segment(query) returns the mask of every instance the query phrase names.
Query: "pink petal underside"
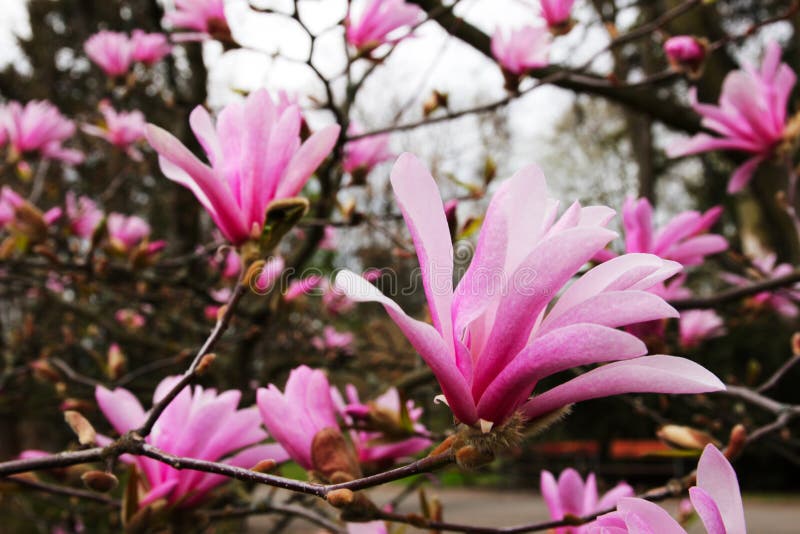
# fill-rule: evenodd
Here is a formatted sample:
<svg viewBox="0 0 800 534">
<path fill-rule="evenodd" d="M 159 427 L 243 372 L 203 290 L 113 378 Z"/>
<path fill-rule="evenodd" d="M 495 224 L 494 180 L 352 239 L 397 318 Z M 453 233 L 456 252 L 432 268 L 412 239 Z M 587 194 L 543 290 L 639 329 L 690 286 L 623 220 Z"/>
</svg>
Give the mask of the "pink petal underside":
<svg viewBox="0 0 800 534">
<path fill-rule="evenodd" d="M 150 489 L 146 495 L 140 500 L 139 505 L 142 508 L 147 506 L 157 500 L 168 496 L 179 482 L 179 478 L 172 478 Z"/>
<path fill-rule="evenodd" d="M 674 158 L 692 155 L 705 152 L 720 150 L 737 150 L 751 152 L 759 151 L 760 147 L 748 140 L 737 138 L 718 138 L 705 134 L 700 133 L 689 139 L 684 139 L 676 141 L 669 145 L 666 149 L 667 157 Z"/>
<path fill-rule="evenodd" d="M 583 515 L 584 485 L 583 481 L 579 473 L 575 469 L 567 468 L 559 476 L 558 483 L 559 495 L 564 514 L 571 514 L 577 516 Z"/>
<path fill-rule="evenodd" d="M 448 346 L 452 347 L 452 331 L 451 308 L 453 297 L 453 252 L 451 239 L 438 186 L 429 171 L 416 157 L 409 153 L 404 153 L 397 160 L 391 172 L 391 181 L 394 192 L 412 237 L 419 261 L 424 288 L 434 325 L 441 334 Z"/>
<path fill-rule="evenodd" d="M 563 518 L 563 510 L 561 505 L 557 482 L 551 472 L 543 470 L 540 477 L 540 491 L 550 513 L 550 518 L 559 519 Z"/>
<path fill-rule="evenodd" d="M 517 356 L 492 382 L 481 397 L 478 406 L 478 414 L 484 419 L 491 421 L 499 421 L 525 399 L 537 381 L 561 371 L 582 365 L 633 358 L 646 354 L 647 349 L 644 343 L 633 335 L 608 327 L 591 324 L 574 324 L 551 332 L 537 339 Z M 521 392 L 521 400 L 516 392 Z"/>
<path fill-rule="evenodd" d="M 313 438 L 308 436 L 294 416 L 297 412 L 292 409 L 278 390 L 272 386 L 268 388 L 260 388 L 257 392 L 257 403 L 262 419 L 270 434 L 284 447 L 288 454 L 304 468 L 311 468 L 310 453 L 309 447 Z"/>
<path fill-rule="evenodd" d="M 596 478 L 595 473 L 588 473 L 584 486 L 584 492 L 582 504 L 582 515 L 595 512 L 597 510 L 598 494 Z"/>
<path fill-rule="evenodd" d="M 715 446 L 708 444 L 705 449 L 699 461 L 697 471 L 697 486 L 709 494 L 717 505 L 724 520 L 727 534 L 744 534 L 746 529 L 742 503 L 737 476 L 731 465 L 722 453 Z"/>
<path fill-rule="evenodd" d="M 113 392 L 102 386 L 97 386 L 95 393 L 95 397 L 100 409 L 117 432 L 121 435 L 140 426 L 146 418 L 145 413 L 141 405 L 134 395 L 127 390 L 122 388 L 116 388 Z"/>
<path fill-rule="evenodd" d="M 213 168 L 222 160 L 222 151 L 221 144 L 212 120 L 207 110 L 201 106 L 197 106 L 190 115 L 190 126 L 192 130 L 206 154 Z"/>
<path fill-rule="evenodd" d="M 618 504 L 618 510 L 626 521 L 627 527 L 632 527 L 627 516 L 634 516 L 637 530 L 630 531 L 628 532 L 662 534 L 686 534 L 686 532 L 665 510 L 656 504 L 639 498 L 622 498 Z M 642 530 L 644 526 L 649 527 L 650 530 Z"/>
<path fill-rule="evenodd" d="M 727 193 L 732 194 L 739 192 L 749 183 L 758 167 L 765 159 L 763 156 L 759 155 L 748 160 L 736 169 L 731 177 L 727 187 Z"/>
<path fill-rule="evenodd" d="M 689 239 L 671 249 L 669 256 L 674 260 L 684 265 L 691 265 L 703 262 L 704 256 L 712 255 L 727 250 L 728 246 L 727 240 L 722 236 L 715 234 L 703 234 Z"/>
<path fill-rule="evenodd" d="M 271 135 L 276 134 L 272 130 L 275 112 L 271 97 L 266 90 L 260 90 L 251 94 L 243 103 L 243 112 L 240 125 L 241 153 L 239 158 L 240 194 L 240 203 L 245 219 L 249 224 L 255 222 L 262 224 L 264 219 L 264 207 L 260 206 L 258 201 L 263 188 L 268 188 L 267 184 L 262 183 L 267 160 L 272 155 L 267 152 Z"/>
<path fill-rule="evenodd" d="M 540 313 L 575 272 L 610 241 L 616 234 L 604 228 L 590 227 L 576 227 L 549 237 L 536 246 L 509 279 L 484 351 L 477 363 L 472 391 L 476 398 L 480 396 L 491 381 L 527 343 L 531 330 Z"/>
<path fill-rule="evenodd" d="M 600 265 L 593 268 L 583 275 L 569 286 L 548 314 L 547 319 L 552 322 L 560 315 L 575 306 L 601 292 L 615 289 L 620 290 L 628 289 L 634 284 L 659 270 L 664 264 L 662 259 L 652 254 L 632 253 L 612 258 Z"/>
<path fill-rule="evenodd" d="M 357 302 L 380 302 L 394 321 L 429 366 L 435 375 L 452 410 L 461 421 L 468 424 L 474 423 L 477 419 L 475 407 L 467 384 L 456 365 L 455 356 L 436 330 L 427 324 L 407 316 L 397 304 L 385 296 L 374 286 L 359 276 L 349 271 L 341 271 L 336 277 L 334 286 Z"/>
<path fill-rule="evenodd" d="M 719 509 L 711 496 L 705 491 L 698 487 L 693 487 L 689 489 L 690 499 L 706 530 L 707 534 L 727 534 L 723 519 Z"/>
<path fill-rule="evenodd" d="M 339 125 L 330 125 L 314 134 L 301 145 L 288 164 L 283 178 L 276 191 L 275 198 L 283 198 L 296 196 L 302 189 L 308 179 L 331 152 L 339 135 L 340 129 Z"/>
<path fill-rule="evenodd" d="M 669 317 L 675 318 L 679 316 L 678 312 L 661 298 L 649 292 L 628 290 L 626 291 L 608 291 L 587 299 L 559 316 L 554 320 L 546 317 L 537 334 L 542 335 L 555 329 L 568 325 L 578 323 L 592 323 L 614 328 Z"/>
<path fill-rule="evenodd" d="M 657 232 L 654 240 L 653 253 L 663 257 L 663 252 L 670 249 L 675 243 L 692 235 L 696 230 L 697 225 L 702 215 L 696 211 L 687 211 L 679 214 L 673 218 L 663 227 Z"/>
<path fill-rule="evenodd" d="M 716 376 L 701 366 L 689 360 L 672 356 L 656 355 L 608 364 L 592 370 L 533 398 L 522 407 L 523 414 L 532 419 L 541 416 L 576 402 L 625 393 L 658 393 L 687 394 L 711 392 L 724 390 L 725 386 Z"/>
</svg>

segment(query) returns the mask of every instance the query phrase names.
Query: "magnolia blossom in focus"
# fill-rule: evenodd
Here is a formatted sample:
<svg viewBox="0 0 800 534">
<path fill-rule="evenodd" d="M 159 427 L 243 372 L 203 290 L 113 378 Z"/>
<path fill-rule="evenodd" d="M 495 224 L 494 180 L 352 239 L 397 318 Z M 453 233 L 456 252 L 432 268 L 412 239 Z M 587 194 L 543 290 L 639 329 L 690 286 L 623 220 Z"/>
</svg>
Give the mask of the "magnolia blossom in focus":
<svg viewBox="0 0 800 534">
<path fill-rule="evenodd" d="M 679 325 L 679 334 L 681 346 L 687 349 L 695 348 L 701 343 L 706 340 L 723 335 L 725 331 L 723 319 L 713 310 L 692 310 L 681 313 Z"/>
<path fill-rule="evenodd" d="M 702 64 L 706 56 L 706 45 L 695 37 L 688 35 L 678 35 L 670 38 L 666 40 L 663 46 L 664 51 L 671 64 L 678 68 L 682 67 L 686 67 L 692 70 L 698 69 Z"/>
<path fill-rule="evenodd" d="M 634 492 L 632 487 L 623 481 L 599 498 L 596 480 L 594 473 L 588 475 L 585 483 L 578 472 L 571 468 L 563 470 L 556 481 L 552 473 L 545 470 L 541 472 L 540 485 L 540 490 L 550 513 L 552 519 L 558 521 L 569 515 L 580 517 L 616 506 L 621 498 L 634 496 Z M 555 534 L 586 534 L 590 532 L 591 524 L 575 527 L 559 527 L 554 530 Z"/>
<path fill-rule="evenodd" d="M 731 150 L 749 153 L 753 156 L 735 171 L 728 184 L 728 193 L 736 193 L 747 186 L 759 164 L 773 156 L 778 145 L 782 142 L 787 121 L 787 103 L 796 81 L 796 76 L 789 66 L 780 62 L 782 48 L 773 41 L 768 47 L 760 69 L 745 64 L 744 70 L 731 71 L 725 78 L 718 106 L 698 103 L 695 88 L 690 91 L 690 100 L 696 112 L 703 116 L 703 126 L 718 133 L 720 137 L 713 137 L 704 133 L 698 134 L 690 139 L 676 142 L 666 149 L 670 158 L 717 150 Z"/>
<path fill-rule="evenodd" d="M 368 136 L 347 143 L 344 148 L 344 153 L 343 166 L 344 170 L 352 175 L 357 175 L 366 176 L 373 167 L 394 157 L 389 148 L 389 143 L 390 137 L 387 133 L 378 135 Z M 347 131 L 351 135 L 356 135 L 360 133 L 360 129 L 356 126 L 351 124 Z"/>
<path fill-rule="evenodd" d="M 502 184 L 490 203 L 472 261 L 457 287 L 453 289 L 453 249 L 442 202 L 435 180 L 421 162 L 408 153 L 397 159 L 390 180 L 419 257 L 422 280 L 433 326 L 407 316 L 398 305 L 357 274 L 344 270 L 336 277 L 336 285 L 356 301 L 379 301 L 431 368 L 456 419 L 470 426 L 479 424 L 484 431 L 502 423 L 518 411 L 525 420 L 541 417 L 578 401 L 629 392 L 696 393 L 725 388 L 714 375 L 691 361 L 670 356 L 639 357 L 648 352 L 643 342 L 617 327 L 678 315 L 674 309 L 646 289 L 674 275 L 681 266 L 649 254 L 626 254 L 591 269 L 555 298 L 578 271 L 617 234 L 605 228 L 615 212 L 607 207 L 583 207 L 576 202 L 558 219 L 558 203 L 548 198 L 544 176 L 536 166 L 527 167 Z M 574 367 L 623 360 L 601 366 L 529 399 L 537 383 L 543 378 Z"/>
<path fill-rule="evenodd" d="M 132 33 L 130 40 L 132 48 L 132 59 L 147 65 L 153 65 L 169 54 L 172 48 L 168 41 L 167 36 L 161 33 L 148 33 L 136 28 Z"/>
<path fill-rule="evenodd" d="M 532 69 L 543 67 L 548 64 L 549 51 L 551 36 L 546 28 L 538 26 L 524 26 L 524 27 L 507 32 L 498 28 L 492 36 L 491 43 L 492 54 L 504 71 L 517 76 L 521 75 Z"/>
<path fill-rule="evenodd" d="M 329 351 L 327 350 L 348 352 L 351 350 L 354 337 L 352 333 L 348 332 L 340 332 L 331 326 L 325 326 L 321 336 L 316 336 L 311 339 L 311 343 L 313 347 L 320 351 Z"/>
<path fill-rule="evenodd" d="M 218 393 L 215 389 L 185 387 L 167 407 L 156 422 L 150 434 L 145 438 L 146 442 L 167 453 L 223 463 L 249 469 L 266 458 L 281 462 L 289 458 L 285 450 L 277 444 L 261 444 L 269 435 L 261 428 L 257 408 L 237 409 L 241 395 L 236 389 Z M 225 476 L 189 470 L 178 470 L 148 457 L 123 455 L 119 459 L 136 465 L 147 481 L 147 486 L 139 503 L 141 508 L 163 498 L 170 505 L 191 508 L 202 501 L 211 490 L 229 480 Z M 99 385 L 94 392 L 100 409 L 116 431 L 121 435 L 137 428 L 146 420 L 147 414 L 135 396 L 126 389 L 118 388 L 111 391 Z M 181 377 L 166 377 L 156 388 L 153 398 L 154 404 L 164 397 Z M 112 440 L 98 436 L 98 444 L 105 445 Z"/>
<path fill-rule="evenodd" d="M 351 10 L 345 19 L 346 37 L 348 43 L 363 51 L 368 51 L 386 43 L 396 43 L 403 37 L 389 37 L 398 29 L 416 24 L 421 18 L 422 12 L 417 6 L 407 3 L 403 0 L 363 0 L 360 12 L 355 17 Z"/>
<path fill-rule="evenodd" d="M 127 34 L 120 32 L 104 31 L 92 35 L 84 44 L 84 50 L 87 56 L 109 76 L 114 77 L 125 75 L 129 70 L 133 61 L 133 45 Z"/>
<path fill-rule="evenodd" d="M 748 299 L 749 305 L 758 309 L 762 308 L 771 309 L 786 318 L 793 318 L 798 316 L 799 310 L 796 302 L 800 300 L 800 284 L 787 288 L 780 288 L 770 291 L 764 291 L 756 294 Z M 752 273 L 757 280 L 768 280 L 788 275 L 794 271 L 794 267 L 787 263 L 776 264 L 777 258 L 775 253 L 751 260 L 755 268 Z M 728 273 L 723 273 L 719 276 L 727 282 L 739 287 L 748 287 L 755 282 L 738 274 Z"/>
<path fill-rule="evenodd" d="M 86 124 L 82 127 L 83 131 L 91 135 L 103 138 L 113 145 L 125 151 L 133 159 L 138 161 L 142 159 L 142 154 L 134 145 L 145 137 L 146 120 L 144 115 L 138 110 L 127 112 L 123 111 L 117 112 L 106 99 L 100 103 L 99 108 L 103 116 L 104 124 L 100 126 Z"/>
<path fill-rule="evenodd" d="M 75 192 L 67 191 L 65 201 L 66 215 L 69 222 L 69 229 L 75 235 L 83 239 L 89 239 L 94 233 L 104 216 L 103 211 L 99 209 L 93 200 L 85 196 L 76 197 Z"/>
<path fill-rule="evenodd" d="M 303 364 L 291 371 L 283 393 L 271 383 L 267 388 L 259 388 L 257 394 L 257 403 L 264 423 L 270 433 L 285 449 L 290 457 L 308 471 L 313 468 L 312 455 L 312 446 L 314 438 L 321 430 L 328 428 L 338 429 L 335 406 L 330 393 L 330 386 L 324 373 L 319 370 L 312 370 Z"/>
<path fill-rule="evenodd" d="M 340 406 L 340 412 L 348 425 L 358 427 L 362 424 L 367 426 L 370 430 L 352 430 L 351 437 L 360 462 L 380 462 L 393 461 L 413 455 L 429 447 L 432 441 L 425 436 L 428 432 L 424 425 L 418 422 L 423 413 L 422 408 L 416 407 L 413 401 L 409 400 L 402 406 L 399 392 L 393 387 L 375 399 L 364 404 L 360 401 L 357 389 L 352 384 L 348 384 L 345 391 L 347 400 L 342 399 L 338 391 L 333 388 L 332 395 Z M 407 422 L 403 422 L 402 411 L 404 407 L 407 413 Z M 404 438 L 391 438 L 403 434 L 409 435 Z"/>
<path fill-rule="evenodd" d="M 23 105 L 13 100 L 0 110 L 0 125 L 5 131 L 14 158 L 33 152 L 39 152 L 42 157 L 64 161 L 69 164 L 80 164 L 83 160 L 83 154 L 79 151 L 62 147 L 62 143 L 73 135 L 76 129 L 74 123 L 62 115 L 55 106 L 46 101 L 33 101 Z"/>
<path fill-rule="evenodd" d="M 314 134 L 303 143 L 300 137 L 301 113 L 298 107 L 284 98 L 275 103 L 267 90 L 257 90 L 243 101 L 230 104 L 221 111 L 215 126 L 206 110 L 200 105 L 190 114 L 190 126 L 207 154 L 210 166 L 202 162 L 172 134 L 152 124 L 147 126 L 146 134 L 149 142 L 158 153 L 162 172 L 170 179 L 190 189 L 209 214 L 225 237 L 235 245 L 240 245 L 252 237 L 260 235 L 264 224 L 267 207 L 273 200 L 296 196 L 316 169 L 331 151 L 339 133 L 339 125 L 331 125 Z"/>
<path fill-rule="evenodd" d="M 541 8 L 541 13 L 549 28 L 562 28 L 569 25 L 570 18 L 570 14 L 575 0 L 540 0 Z"/>
<path fill-rule="evenodd" d="M 718 206 L 710 209 L 704 213 L 693 211 L 686 211 L 677 215 L 662 227 L 656 230 L 653 221 L 653 208 L 646 198 L 635 199 L 631 196 L 624 202 L 622 218 L 625 235 L 625 249 L 626 253 L 637 252 L 650 253 L 680 263 L 685 266 L 700 265 L 706 256 L 722 252 L 728 248 L 728 243 L 721 235 L 707 233 L 709 229 L 713 226 L 722 214 L 722 208 Z M 616 256 L 612 251 L 604 250 L 594 258 L 601 262 Z"/>
<path fill-rule="evenodd" d="M 710 444 L 705 447 L 697 468 L 697 485 L 689 489 L 690 499 L 708 534 L 746 534 L 746 526 L 742 502 L 736 473 L 724 455 L 714 445 Z M 599 517 L 596 522 L 589 531 L 594 534 L 686 534 L 685 530 L 663 509 L 656 504 L 646 500 L 637 498 L 622 498 L 617 506 L 617 511 Z"/>
<path fill-rule="evenodd" d="M 113 248 L 122 253 L 126 253 L 130 252 L 141 245 L 145 245 L 145 254 L 154 254 L 162 249 L 165 245 L 165 241 L 156 241 L 148 244 L 148 241 L 151 231 L 150 225 L 143 219 L 137 216 L 128 216 L 118 213 L 112 213 L 108 215 L 106 224 L 110 242 Z"/>
<path fill-rule="evenodd" d="M 175 0 L 174 5 L 175 9 L 167 12 L 164 18 L 165 22 L 180 30 L 192 30 L 192 32 L 173 35 L 174 40 L 182 41 L 203 40 L 210 37 L 225 40 L 230 40 L 230 31 L 225 14 L 225 0 Z"/>
</svg>

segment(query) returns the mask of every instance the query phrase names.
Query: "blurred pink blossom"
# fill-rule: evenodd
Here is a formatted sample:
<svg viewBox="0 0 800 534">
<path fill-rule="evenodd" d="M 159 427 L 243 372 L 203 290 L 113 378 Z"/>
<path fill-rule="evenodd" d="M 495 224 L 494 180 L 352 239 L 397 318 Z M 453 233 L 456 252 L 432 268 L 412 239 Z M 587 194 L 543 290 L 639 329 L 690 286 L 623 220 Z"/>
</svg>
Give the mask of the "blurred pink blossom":
<svg viewBox="0 0 800 534">
<path fill-rule="evenodd" d="M 0 229 L 14 222 L 17 216 L 17 210 L 26 206 L 32 207 L 41 215 L 41 219 L 45 226 L 50 226 L 62 216 L 62 209 L 59 207 L 54 207 L 43 213 L 39 212 L 38 209 L 32 206 L 22 197 L 7 186 L 3 186 L 0 190 Z"/>
<path fill-rule="evenodd" d="M 331 251 L 335 251 L 337 247 L 337 231 L 335 227 L 331 225 L 325 225 L 323 232 L 323 238 L 319 244 L 319 249 Z"/>
<path fill-rule="evenodd" d="M 44 158 L 60 160 L 70 164 L 80 164 L 84 158 L 83 154 L 79 151 L 62 147 L 62 143 L 73 135 L 76 129 L 74 123 L 62 115 L 57 108 L 47 101 L 34 101 L 27 102 L 24 107 L 18 102 L 12 101 L 0 109 L 0 125 L 4 130 L 11 148 L 17 157 L 37 151 Z"/>
<path fill-rule="evenodd" d="M 128 308 L 124 308 L 116 311 L 114 315 L 116 321 L 127 328 L 135 330 L 144 326 L 146 321 L 145 316 L 135 310 Z"/>
<path fill-rule="evenodd" d="M 796 81 L 796 76 L 789 66 L 781 62 L 781 47 L 774 41 L 768 47 L 759 70 L 745 64 L 744 69 L 731 72 L 725 78 L 718 106 L 698 103 L 695 88 L 690 91 L 690 100 L 696 112 L 703 116 L 703 126 L 721 135 L 715 138 L 702 132 L 689 139 L 676 142 L 667 148 L 667 153 L 671 158 L 718 150 L 730 150 L 747 152 L 753 156 L 735 171 L 728 184 L 728 193 L 736 193 L 748 184 L 758 166 L 764 161 L 772 157 L 777 147 L 782 141 L 787 120 L 787 103 Z"/>
<path fill-rule="evenodd" d="M 130 69 L 133 62 L 133 56 L 134 48 L 127 34 L 120 32 L 115 32 L 103 30 L 89 37 L 84 44 L 84 50 L 87 56 L 110 77 L 117 77 L 125 75 Z"/>
<path fill-rule="evenodd" d="M 175 0 L 175 9 L 167 12 L 164 18 L 165 22 L 180 30 L 193 30 L 189 33 L 174 34 L 173 38 L 178 41 L 201 40 L 211 37 L 229 37 L 230 33 L 224 9 L 225 0 Z"/>
<path fill-rule="evenodd" d="M 304 295 L 308 294 L 313 290 L 319 287 L 323 280 L 323 276 L 314 274 L 300 279 L 296 279 L 291 282 L 284 294 L 284 300 L 288 302 L 295 300 Z"/>
<path fill-rule="evenodd" d="M 322 335 L 313 337 L 311 341 L 312 346 L 320 351 L 330 350 L 347 352 L 351 351 L 354 337 L 352 333 L 348 332 L 340 332 L 330 325 L 324 327 Z"/>
<path fill-rule="evenodd" d="M 386 134 L 379 134 L 365 137 L 349 142 L 345 145 L 344 150 L 343 169 L 350 174 L 359 173 L 366 174 L 375 166 L 392 158 L 393 155 L 389 148 L 390 135 Z M 358 126 L 352 123 L 348 130 L 349 135 L 357 135 L 361 132 Z"/>
<path fill-rule="evenodd" d="M 148 66 L 156 63 L 169 54 L 172 48 L 168 41 L 167 36 L 162 33 L 148 33 L 136 28 L 131 35 L 130 41 L 133 49 L 131 58 L 135 61 L 141 62 Z"/>
<path fill-rule="evenodd" d="M 418 422 L 423 413 L 422 408 L 417 407 L 412 400 L 408 400 L 405 407 L 412 427 L 404 430 L 418 434 L 399 439 L 375 430 L 353 430 L 350 434 L 360 462 L 378 462 L 395 461 L 417 454 L 431 445 L 432 441 L 425 436 L 428 432 L 424 425 Z M 333 389 L 334 400 L 339 404 L 340 412 L 348 425 L 357 426 L 360 421 L 369 420 L 370 415 L 399 429 L 403 425 L 400 395 L 396 388 L 392 387 L 375 399 L 364 404 L 360 401 L 358 391 L 352 384 L 348 384 L 345 389 L 346 399 L 342 399 L 338 391 Z"/>
<path fill-rule="evenodd" d="M 541 14 L 547 23 L 548 27 L 555 28 L 561 27 L 566 25 L 570 22 L 571 11 L 575 0 L 540 0 L 541 8 Z"/>
<path fill-rule="evenodd" d="M 363 51 L 368 51 L 386 43 L 395 43 L 408 35 L 396 36 L 396 30 L 405 27 L 410 27 L 420 21 L 423 13 L 417 6 L 407 3 L 403 0 L 362 0 L 362 8 L 355 17 L 351 10 L 345 19 L 346 37 L 348 43 Z"/>
<path fill-rule="evenodd" d="M 99 108 L 103 116 L 104 123 L 101 127 L 89 124 L 83 125 L 82 130 L 88 134 L 103 138 L 113 145 L 125 151 L 133 159 L 139 162 L 142 158 L 142 154 L 134 145 L 145 137 L 146 120 L 143 114 L 137 110 L 129 112 L 114 110 L 109 101 L 104 100 L 100 103 Z"/>
<path fill-rule="evenodd" d="M 255 407 L 237 409 L 242 392 L 231 390 L 218 393 L 215 389 L 205 389 L 200 386 L 184 388 L 159 417 L 146 441 L 162 451 L 176 455 L 224 463 L 243 468 L 251 468 L 264 459 L 272 459 L 278 462 L 285 461 L 288 457 L 285 450 L 277 444 L 261 444 L 268 436 L 259 423 L 259 414 Z M 148 483 L 146 494 L 139 500 L 140 508 L 162 498 L 170 505 L 181 507 L 193 507 L 200 503 L 212 489 L 228 481 L 225 476 L 189 470 L 178 470 L 148 457 L 122 455 L 122 460 L 136 465 Z M 99 385 L 94 393 L 100 409 L 116 431 L 121 435 L 137 428 L 144 423 L 147 415 L 136 397 L 126 389 L 118 388 L 111 391 Z M 164 397 L 181 377 L 174 376 L 163 379 L 156 389 L 153 398 L 154 404 Z M 112 440 L 98 436 L 98 443 L 105 445 Z"/>
<path fill-rule="evenodd" d="M 552 37 L 545 27 L 538 26 L 526 26 L 507 32 L 498 28 L 491 37 L 491 49 L 494 57 L 505 71 L 514 75 L 521 75 L 530 70 L 543 67 L 548 64 L 550 42 Z"/>
<path fill-rule="evenodd" d="M 551 518 L 556 521 L 563 519 L 568 515 L 580 517 L 616 506 L 621 498 L 634 496 L 633 488 L 622 481 L 599 498 L 596 480 L 594 473 L 588 473 L 585 483 L 576 469 L 568 468 L 561 472 L 557 481 L 550 471 L 545 470 L 541 472 L 540 483 L 540 491 L 549 511 Z M 554 530 L 554 534 L 587 534 L 591 531 L 592 523 L 586 525 L 574 527 L 559 527 Z"/>
<path fill-rule="evenodd" d="M 740 491 L 736 473 L 726 458 L 712 443 L 705 447 L 697 468 L 697 485 L 689 489 L 690 498 L 708 534 L 746 534 L 746 525 Z M 663 509 L 653 502 L 638 498 L 624 498 L 619 501 L 616 511 L 599 517 L 593 528 L 592 533 L 625 534 L 661 533 L 666 534 L 686 534 L 685 530 Z"/>
<path fill-rule="evenodd" d="M 211 167 L 202 162 L 174 136 L 161 128 L 151 124 L 147 128 L 147 139 L 158 153 L 162 172 L 170 179 L 191 190 L 227 239 L 235 245 L 240 245 L 262 231 L 267 207 L 273 200 L 296 196 L 316 169 L 329 154 L 338 136 L 339 125 L 331 125 L 314 134 L 303 143 L 300 137 L 301 113 L 298 107 L 282 98 L 276 103 L 266 90 L 257 90 L 243 101 L 230 104 L 221 111 L 215 126 L 206 110 L 200 105 L 190 114 L 190 125 L 208 157 Z"/>
<path fill-rule="evenodd" d="M 792 287 L 760 292 L 750 297 L 749 302 L 753 307 L 771 309 L 786 318 L 794 318 L 798 316 L 799 309 L 797 303 L 800 299 L 800 283 Z M 785 263 L 777 264 L 777 257 L 775 253 L 751 260 L 756 270 L 756 278 L 766 280 L 782 277 L 792 273 L 795 269 L 791 264 Z M 723 273 L 719 276 L 727 282 L 739 287 L 748 287 L 755 282 L 740 275 L 729 273 Z"/>
<path fill-rule="evenodd" d="M 706 46 L 695 37 L 688 35 L 674 36 L 666 40 L 663 46 L 664 51 L 668 58 L 673 64 L 680 65 L 685 65 L 695 69 L 704 61 L 706 54 Z"/>
<path fill-rule="evenodd" d="M 705 340 L 720 336 L 725 333 L 724 322 L 722 318 L 713 310 L 692 310 L 681 313 L 679 325 L 679 332 L 680 342 L 683 348 L 688 349 L 694 348 L 701 344 Z"/>
<path fill-rule="evenodd" d="M 143 219 L 137 216 L 127 216 L 117 213 L 110 213 L 107 218 L 107 229 L 110 241 L 113 247 L 120 252 L 125 253 L 129 252 L 135 248 L 148 241 L 151 231 L 150 225 Z M 157 241 L 147 244 L 147 253 L 154 254 L 163 248 L 165 244 L 163 241 Z"/>
<path fill-rule="evenodd" d="M 672 306 L 645 290 L 677 273 L 681 266 L 649 254 L 627 254 L 593 268 L 561 291 L 586 263 L 617 235 L 604 227 L 615 213 L 604 206 L 583 207 L 575 203 L 558 219 L 558 202 L 548 198 L 544 176 L 535 165 L 525 168 L 503 183 L 490 202 L 472 262 L 457 287 L 453 289 L 453 249 L 437 184 L 423 164 L 409 153 L 399 157 L 391 174 L 391 182 L 419 258 L 423 285 L 433 326 L 407 316 L 397 304 L 364 279 L 349 271 L 339 272 L 335 284 L 355 301 L 379 301 L 433 371 L 450 408 L 460 422 L 487 430 L 519 412 L 525 419 L 535 419 L 579 401 L 630 392 L 692 393 L 721 390 L 724 386 L 713 374 L 689 360 L 668 356 L 641 357 L 648 352 L 641 340 L 616 328 L 635 323 L 678 316 Z M 529 398 L 540 379 L 577 366 L 610 362 L 539 394 Z"/>
<path fill-rule="evenodd" d="M 693 211 L 686 211 L 679 213 L 660 229 L 655 229 L 653 221 L 653 208 L 646 198 L 636 199 L 630 196 L 624 203 L 622 216 L 625 233 L 625 253 L 638 252 L 650 253 L 680 263 L 685 266 L 700 265 L 707 256 L 727 250 L 728 244 L 723 236 L 707 233 L 722 214 L 722 208 L 718 206 L 710 209 L 704 213 Z M 600 262 L 618 256 L 609 250 L 605 249 L 594 258 Z"/>
<path fill-rule="evenodd" d="M 280 280 L 285 268 L 285 260 L 280 256 L 274 256 L 267 261 L 254 281 L 255 286 L 253 289 L 261 293 L 265 293 L 272 289 L 279 280 Z"/>
<path fill-rule="evenodd" d="M 70 231 L 75 235 L 83 239 L 90 238 L 104 217 L 104 213 L 98 208 L 93 200 L 85 196 L 77 197 L 73 191 L 67 191 L 65 201 L 66 215 L 69 222 Z"/>
<path fill-rule="evenodd" d="M 327 378 L 323 372 L 302 365 L 291 371 L 283 393 L 272 384 L 265 388 L 259 388 L 257 392 L 257 403 L 264 423 L 270 433 L 285 449 L 290 457 L 305 469 L 313 469 L 311 451 L 313 440 L 318 432 L 327 428 L 338 428 L 336 413 Z"/>
</svg>

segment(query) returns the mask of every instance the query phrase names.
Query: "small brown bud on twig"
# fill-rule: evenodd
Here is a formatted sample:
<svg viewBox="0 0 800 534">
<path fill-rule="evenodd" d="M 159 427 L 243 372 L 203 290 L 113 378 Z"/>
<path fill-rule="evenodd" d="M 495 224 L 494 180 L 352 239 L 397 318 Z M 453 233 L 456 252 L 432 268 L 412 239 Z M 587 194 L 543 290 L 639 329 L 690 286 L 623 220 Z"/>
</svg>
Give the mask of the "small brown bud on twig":
<svg viewBox="0 0 800 534">
<path fill-rule="evenodd" d="M 95 443 L 96 439 L 96 432 L 91 424 L 83 415 L 76 411 L 70 410 L 64 411 L 64 419 L 77 436 L 78 440 L 81 445 L 91 445 Z"/>
<path fill-rule="evenodd" d="M 277 462 L 273 459 L 266 459 L 260 461 L 251 468 L 251 470 L 260 473 L 267 473 L 273 470 L 277 466 Z"/>
<path fill-rule="evenodd" d="M 327 494 L 326 498 L 331 505 L 337 508 L 343 508 L 352 504 L 354 500 L 354 492 L 348 489 L 340 489 L 331 491 Z"/>
<path fill-rule="evenodd" d="M 674 448 L 687 449 L 702 449 L 709 443 L 715 443 L 715 440 L 709 434 L 687 426 L 667 424 L 661 427 L 656 433 L 658 437 L 668 445 Z"/>
<path fill-rule="evenodd" d="M 793 334 L 791 341 L 792 354 L 796 357 L 800 356 L 800 331 Z"/>
<path fill-rule="evenodd" d="M 197 367 L 195 371 L 197 375 L 201 375 L 205 373 L 213 363 L 215 361 L 216 357 L 215 353 L 206 353 L 202 358 Z"/>
<path fill-rule="evenodd" d="M 745 445 L 747 437 L 747 432 L 745 428 L 742 424 L 737 424 L 732 428 L 727 448 L 724 452 L 726 457 L 731 460 L 737 457 L 742 451 Z"/>
<path fill-rule="evenodd" d="M 94 491 L 105 493 L 114 489 L 118 484 L 118 479 L 113 474 L 98 470 L 93 470 L 85 473 L 80 477 L 86 486 L 86 487 Z"/>
</svg>

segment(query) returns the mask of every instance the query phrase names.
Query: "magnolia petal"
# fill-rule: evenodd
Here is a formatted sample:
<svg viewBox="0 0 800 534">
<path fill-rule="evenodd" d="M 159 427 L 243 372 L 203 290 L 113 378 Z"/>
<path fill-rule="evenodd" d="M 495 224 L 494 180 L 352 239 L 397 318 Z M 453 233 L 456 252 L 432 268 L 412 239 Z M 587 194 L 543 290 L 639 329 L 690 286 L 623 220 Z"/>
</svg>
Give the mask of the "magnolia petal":
<svg viewBox="0 0 800 534">
<path fill-rule="evenodd" d="M 722 453 L 713 445 L 709 443 L 704 450 L 698 463 L 697 474 L 697 486 L 704 491 L 711 497 L 718 507 L 724 521 L 726 534 L 744 534 L 746 529 L 742 503 L 737 476 L 731 465 Z"/>
</svg>

